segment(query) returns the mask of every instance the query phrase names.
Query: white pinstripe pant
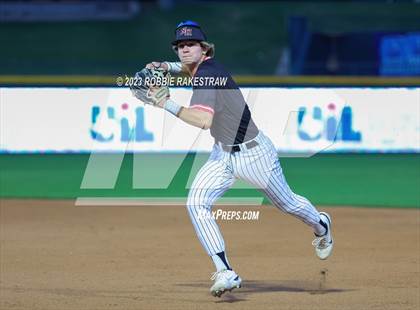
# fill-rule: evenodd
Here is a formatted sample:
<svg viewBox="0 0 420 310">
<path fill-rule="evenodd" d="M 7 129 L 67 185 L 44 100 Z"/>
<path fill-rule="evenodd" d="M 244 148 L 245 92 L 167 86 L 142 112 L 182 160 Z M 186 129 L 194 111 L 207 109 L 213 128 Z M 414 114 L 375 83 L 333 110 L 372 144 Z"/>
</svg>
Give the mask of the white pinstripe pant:
<svg viewBox="0 0 420 310">
<path fill-rule="evenodd" d="M 214 203 L 232 186 L 236 179 L 241 179 L 255 186 L 264 193 L 277 208 L 298 218 L 314 228 L 319 224 L 320 219 L 318 211 L 307 199 L 292 192 L 284 178 L 276 150 L 270 139 L 261 132 L 255 139 L 260 144 L 252 149 L 233 153 L 223 151 L 219 145 L 215 144 L 208 160 L 198 173 L 189 192 L 187 208 L 197 235 L 203 247 L 210 256 L 226 250 L 223 238 L 215 219 L 211 215 L 211 209 Z"/>
</svg>

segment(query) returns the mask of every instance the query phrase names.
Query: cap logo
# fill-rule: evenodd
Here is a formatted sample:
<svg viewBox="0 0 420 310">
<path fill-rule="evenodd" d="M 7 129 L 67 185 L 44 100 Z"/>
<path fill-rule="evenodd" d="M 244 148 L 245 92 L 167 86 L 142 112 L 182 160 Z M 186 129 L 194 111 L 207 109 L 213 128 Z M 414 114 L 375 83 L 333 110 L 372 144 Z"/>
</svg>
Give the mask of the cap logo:
<svg viewBox="0 0 420 310">
<path fill-rule="evenodd" d="M 190 28 L 184 27 L 180 29 L 179 35 L 186 36 L 192 36 L 192 28 Z"/>
</svg>

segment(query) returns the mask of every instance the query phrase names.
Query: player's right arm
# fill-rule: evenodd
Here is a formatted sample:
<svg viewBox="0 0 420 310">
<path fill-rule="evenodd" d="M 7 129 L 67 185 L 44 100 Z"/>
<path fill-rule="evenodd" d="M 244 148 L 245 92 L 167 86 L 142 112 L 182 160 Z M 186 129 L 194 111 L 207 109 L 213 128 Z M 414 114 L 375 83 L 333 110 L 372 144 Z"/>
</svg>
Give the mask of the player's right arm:
<svg viewBox="0 0 420 310">
<path fill-rule="evenodd" d="M 165 109 L 185 122 L 196 127 L 207 130 L 211 127 L 213 120 L 216 93 L 214 89 L 203 89 L 195 89 L 189 107 L 184 107 L 179 105 L 168 97 L 161 99 L 163 100 L 156 105 L 161 108 Z M 181 64 L 181 62 L 174 63 L 162 62 L 163 63 L 153 62 L 146 65 L 146 68 L 168 70 L 173 73 L 181 73 L 188 72 L 188 68 Z M 187 71 L 180 71 L 184 70 L 185 67 Z"/>
<path fill-rule="evenodd" d="M 157 106 L 166 110 L 170 112 L 185 122 L 193 126 L 206 130 L 210 128 L 212 124 L 213 120 L 214 110 L 210 107 L 203 105 L 195 105 L 187 107 L 180 106 L 169 98 L 165 98 L 159 102 Z"/>
<path fill-rule="evenodd" d="M 190 105 L 188 108 L 184 107 L 181 108 L 177 116 L 184 121 L 194 126 L 204 129 L 209 129 L 212 124 L 215 111 L 216 103 L 216 90 L 208 86 L 202 85 L 204 86 L 197 86 L 193 87 L 193 94 L 190 101 Z M 195 75 L 199 77 L 203 76 L 205 77 L 208 73 L 201 71 Z"/>
<path fill-rule="evenodd" d="M 209 111 L 202 110 L 192 107 L 182 107 L 178 115 L 179 118 L 185 122 L 196 127 L 207 130 L 211 127 L 213 119 L 213 113 Z"/>
</svg>

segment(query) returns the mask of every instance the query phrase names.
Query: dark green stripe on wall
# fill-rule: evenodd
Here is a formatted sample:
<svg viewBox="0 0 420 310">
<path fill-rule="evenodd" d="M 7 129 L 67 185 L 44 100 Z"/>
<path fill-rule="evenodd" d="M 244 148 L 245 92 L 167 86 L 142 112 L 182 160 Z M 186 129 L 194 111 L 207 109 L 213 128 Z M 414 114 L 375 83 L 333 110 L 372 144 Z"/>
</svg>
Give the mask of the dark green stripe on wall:
<svg viewBox="0 0 420 310">
<path fill-rule="evenodd" d="M 290 186 L 295 192 L 307 197 L 315 204 L 331 205 L 379 206 L 402 207 L 420 207 L 420 154 L 321 154 L 310 158 L 281 158 L 282 167 Z M 1 154 L 0 159 L 0 197 L 5 198 L 48 198 L 52 199 L 86 197 L 185 197 L 189 191 L 185 188 L 195 156 L 200 156 L 203 161 L 207 155 L 189 154 L 182 163 L 175 176 L 167 189 L 133 189 L 132 182 L 133 154 L 126 154 L 114 189 L 79 189 L 89 158 L 89 154 L 59 154 L 19 155 Z M 153 174 L 145 177 L 155 178 L 166 166 L 176 162 L 183 155 L 165 154 L 143 154 L 144 161 L 153 159 L 155 167 Z M 256 189 L 232 189 L 226 195 L 230 197 L 261 196 Z"/>
</svg>

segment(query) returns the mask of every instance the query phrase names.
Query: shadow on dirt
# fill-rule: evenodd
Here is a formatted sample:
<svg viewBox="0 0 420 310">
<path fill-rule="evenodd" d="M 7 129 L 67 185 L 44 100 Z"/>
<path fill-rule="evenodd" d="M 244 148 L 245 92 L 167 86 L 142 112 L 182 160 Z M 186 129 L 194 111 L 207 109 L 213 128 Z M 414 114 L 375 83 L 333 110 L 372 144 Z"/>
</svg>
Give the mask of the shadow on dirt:
<svg viewBox="0 0 420 310">
<path fill-rule="evenodd" d="M 216 301 L 216 303 L 234 303 L 244 301 L 246 301 L 246 297 L 253 294 L 276 292 L 306 293 L 311 295 L 337 293 L 352 291 L 352 289 L 342 289 L 325 287 L 324 283 L 321 283 L 317 281 L 270 281 L 249 280 L 242 282 L 241 289 L 236 289 L 229 293 L 224 294 L 221 298 Z M 177 286 L 190 287 L 202 287 L 209 288 L 209 283 L 196 282 L 198 283 L 188 283 L 176 284 Z"/>
</svg>

